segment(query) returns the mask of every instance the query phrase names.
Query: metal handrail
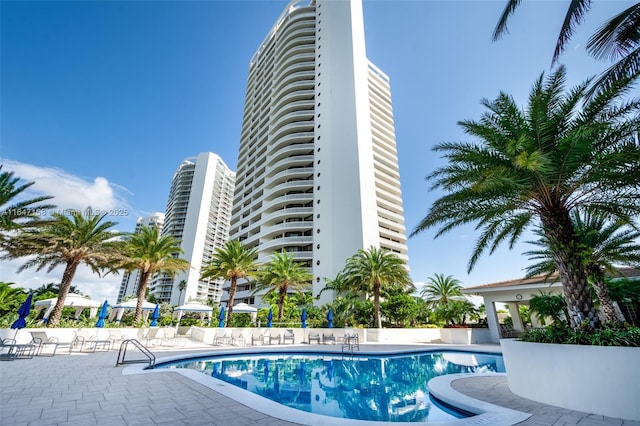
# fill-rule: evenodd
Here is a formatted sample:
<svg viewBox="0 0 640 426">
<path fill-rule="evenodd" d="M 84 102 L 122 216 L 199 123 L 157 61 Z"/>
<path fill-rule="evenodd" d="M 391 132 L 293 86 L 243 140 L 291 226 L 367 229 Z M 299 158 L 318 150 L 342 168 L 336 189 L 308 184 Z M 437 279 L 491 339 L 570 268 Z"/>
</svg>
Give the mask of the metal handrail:
<svg viewBox="0 0 640 426">
<path fill-rule="evenodd" d="M 141 353 L 147 357 L 149 363 L 148 368 L 152 369 L 155 367 L 156 359 L 155 355 L 152 353 L 143 345 L 136 339 L 127 339 L 122 342 L 119 350 L 118 357 L 116 364 L 116 367 L 124 364 L 143 363 L 148 361 L 145 359 L 125 360 L 128 345 L 131 344 L 135 346 Z"/>
</svg>

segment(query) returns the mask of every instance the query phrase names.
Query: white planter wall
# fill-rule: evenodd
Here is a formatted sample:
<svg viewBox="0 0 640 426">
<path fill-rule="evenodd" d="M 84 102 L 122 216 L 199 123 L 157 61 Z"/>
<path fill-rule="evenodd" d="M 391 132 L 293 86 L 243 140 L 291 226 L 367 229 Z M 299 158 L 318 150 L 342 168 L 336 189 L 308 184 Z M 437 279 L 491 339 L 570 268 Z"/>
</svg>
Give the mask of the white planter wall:
<svg viewBox="0 0 640 426">
<path fill-rule="evenodd" d="M 491 334 L 489 329 L 485 328 L 443 328 L 439 329 L 442 342 L 449 344 L 472 344 L 487 343 L 491 342 Z"/>
<path fill-rule="evenodd" d="M 512 339 L 501 339 L 501 345 L 510 389 L 515 394 L 531 400 L 564 408 L 618 418 L 640 421 L 640 348 L 549 344 L 522 342 Z"/>
</svg>

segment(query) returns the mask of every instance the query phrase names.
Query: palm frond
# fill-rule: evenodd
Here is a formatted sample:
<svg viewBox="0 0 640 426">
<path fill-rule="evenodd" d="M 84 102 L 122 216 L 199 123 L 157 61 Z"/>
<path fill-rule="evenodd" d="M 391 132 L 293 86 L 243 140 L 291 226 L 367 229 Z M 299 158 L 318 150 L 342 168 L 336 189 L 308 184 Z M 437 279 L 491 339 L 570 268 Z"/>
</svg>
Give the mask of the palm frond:
<svg viewBox="0 0 640 426">
<path fill-rule="evenodd" d="M 608 59 L 613 60 L 624 57 L 637 48 L 640 41 L 640 3 L 637 3 L 624 10 L 603 24 L 590 38 L 586 46 L 589 53 L 599 59 Z"/>
<path fill-rule="evenodd" d="M 508 33 L 507 22 L 509 18 L 515 11 L 521 2 L 521 0 L 509 0 L 502 14 L 494 31 L 492 36 L 492 40 L 495 41 L 499 39 L 504 33 Z"/>
<path fill-rule="evenodd" d="M 560 31 L 552 59 L 552 63 L 556 63 L 559 57 L 565 49 L 566 45 L 571 37 L 577 26 L 582 23 L 586 14 L 589 10 L 591 5 L 591 0 L 571 0 Z"/>
</svg>

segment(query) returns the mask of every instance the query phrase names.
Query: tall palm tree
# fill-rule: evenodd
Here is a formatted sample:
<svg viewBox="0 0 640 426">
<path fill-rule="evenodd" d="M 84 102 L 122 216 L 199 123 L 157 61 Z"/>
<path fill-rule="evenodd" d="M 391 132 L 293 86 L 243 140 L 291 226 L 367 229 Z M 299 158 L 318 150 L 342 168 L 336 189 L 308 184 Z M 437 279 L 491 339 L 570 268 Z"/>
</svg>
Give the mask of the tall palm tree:
<svg viewBox="0 0 640 426">
<path fill-rule="evenodd" d="M 371 246 L 368 250 L 359 249 L 357 253 L 347 260 L 343 273 L 345 277 L 347 288 L 358 294 L 373 294 L 374 316 L 378 328 L 382 328 L 382 322 L 380 314 L 380 295 L 385 295 L 390 288 L 400 287 L 406 290 L 415 290 L 414 286 L 409 275 L 405 261 L 386 249 Z"/>
<path fill-rule="evenodd" d="M 596 212 L 606 212 L 612 219 L 627 221 L 639 214 L 640 148 L 636 141 L 640 122 L 638 114 L 640 101 L 617 102 L 630 86 L 630 81 L 621 81 L 592 98 L 587 98 L 588 81 L 564 94 L 565 68 L 561 67 L 544 81 L 544 73 L 534 85 L 529 97 L 527 109 L 521 110 L 510 95 L 502 93 L 493 101 L 483 100 L 482 104 L 488 109 L 478 121 L 463 121 L 458 123 L 466 133 L 478 139 L 469 143 L 439 143 L 433 150 L 442 153 L 449 162 L 427 177 L 434 183 L 432 189 L 442 189 L 449 193 L 434 202 L 427 215 L 412 232 L 412 236 L 438 225 L 437 237 L 461 225 L 474 223 L 481 232 L 468 266 L 469 271 L 487 248 L 492 252 L 506 240 L 512 248 L 529 226 L 539 224 L 550 242 L 568 305 L 571 326 L 577 330 L 586 319 L 596 327 L 597 317 L 587 283 L 587 273 L 582 261 L 582 254 L 569 212 L 577 208 L 589 208 Z"/>
<path fill-rule="evenodd" d="M 270 262 L 258 269 L 256 274 L 257 282 L 253 293 L 266 290 L 266 295 L 277 293 L 278 307 L 278 320 L 281 322 L 283 318 L 285 298 L 289 292 L 293 290 L 298 293 L 303 293 L 309 289 L 313 277 L 302 263 L 294 261 L 294 257 L 292 253 L 284 252 L 275 252 Z"/>
<path fill-rule="evenodd" d="M 122 268 L 127 271 L 140 270 L 140 278 L 137 293 L 137 301 L 134 322 L 138 323 L 142 318 L 142 308 L 149 280 L 157 273 L 165 273 L 174 277 L 176 273 L 188 270 L 190 266 L 189 262 L 176 256 L 184 252 L 174 237 L 161 235 L 156 227 L 142 226 L 138 232 L 125 235 Z"/>
<path fill-rule="evenodd" d="M 589 40 L 586 47 L 588 52 L 597 59 L 617 60 L 593 85 L 591 93 L 610 89 L 615 81 L 622 79 L 636 79 L 640 73 L 640 3 L 635 3 L 626 9 L 605 22 Z M 552 59 L 552 64 L 556 63 L 566 47 L 577 26 L 582 23 L 591 6 L 591 0 L 572 0 L 569 4 L 558 38 Z M 508 32 L 507 25 L 508 20 L 520 4 L 522 0 L 509 0 L 498 22 L 493 34 L 493 40 L 495 41 Z"/>
<path fill-rule="evenodd" d="M 612 275 L 617 275 L 616 265 L 640 266 L 640 246 L 637 242 L 640 238 L 640 232 L 629 224 L 618 222 L 608 221 L 605 216 L 592 213 L 588 211 L 583 212 L 576 210 L 571 213 L 572 219 L 579 243 L 584 250 L 584 261 L 590 281 L 598 298 L 605 322 L 620 322 L 605 282 L 605 276 L 607 272 Z M 527 275 L 552 274 L 556 272 L 553 254 L 549 248 L 549 242 L 541 230 L 537 228 L 535 232 L 539 237 L 538 241 L 529 242 L 541 248 L 523 253 L 530 256 L 530 260 L 539 261 L 527 268 Z"/>
<path fill-rule="evenodd" d="M 236 240 L 233 240 L 226 243 L 224 247 L 216 249 L 213 256 L 209 262 L 201 271 L 201 279 L 214 279 L 221 278 L 230 280 L 229 297 L 227 308 L 227 325 L 231 320 L 235 295 L 238 279 L 243 278 L 248 278 L 257 271 L 257 266 L 255 262 L 256 252 L 255 248 L 249 249 Z"/>
<path fill-rule="evenodd" d="M 65 265 L 56 304 L 53 309 L 48 322 L 48 327 L 56 327 L 59 322 L 66 297 L 69 291 L 78 266 L 84 264 L 100 276 L 116 271 L 120 250 L 120 243 L 115 240 L 121 235 L 113 230 L 116 222 L 104 221 L 106 214 L 88 214 L 78 211 L 73 211 L 67 216 L 58 213 L 54 213 L 51 220 L 40 227 L 26 229 L 12 239 L 7 257 L 14 258 L 28 256 L 33 256 L 16 271 L 20 272 L 34 266 L 39 271 L 48 266 L 47 272 L 51 272 L 56 266 Z"/>
<path fill-rule="evenodd" d="M 426 284 L 421 291 L 420 294 L 428 303 L 430 307 L 434 309 L 442 305 L 445 305 L 451 301 L 466 299 L 461 291 L 462 287 L 461 282 L 450 275 L 448 276 L 436 273 L 433 277 L 429 277 Z"/>
<path fill-rule="evenodd" d="M 32 186 L 35 182 L 31 182 L 20 184 L 20 178 L 14 176 L 13 172 L 2 171 L 2 165 L 0 165 L 0 242 L 4 241 L 6 234 L 12 231 L 17 230 L 28 224 L 33 225 L 39 223 L 46 210 L 54 208 L 52 204 L 39 204 L 54 197 L 49 196 L 41 196 L 33 198 L 21 199 L 24 195 L 26 190 Z"/>
</svg>

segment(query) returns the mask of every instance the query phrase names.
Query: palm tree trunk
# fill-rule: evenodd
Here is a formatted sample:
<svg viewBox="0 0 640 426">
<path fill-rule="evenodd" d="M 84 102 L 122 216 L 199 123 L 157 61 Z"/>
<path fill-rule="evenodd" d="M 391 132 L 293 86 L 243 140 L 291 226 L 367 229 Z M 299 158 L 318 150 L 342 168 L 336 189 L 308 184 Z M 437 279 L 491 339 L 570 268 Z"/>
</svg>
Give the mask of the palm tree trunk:
<svg viewBox="0 0 640 426">
<path fill-rule="evenodd" d="M 236 290 L 237 284 L 237 277 L 233 276 L 235 277 L 231 277 L 231 280 L 229 292 L 229 297 L 227 309 L 227 318 L 226 322 L 227 326 L 229 325 L 231 320 L 233 311 L 232 312 L 233 307 Z"/>
<path fill-rule="evenodd" d="M 286 289 L 281 289 L 279 293 L 278 306 L 279 311 L 278 316 L 278 320 L 281 324 L 282 323 L 283 319 L 284 308 L 286 293 Z"/>
<path fill-rule="evenodd" d="M 578 331 L 586 321 L 591 328 L 596 328 L 599 324 L 599 319 L 592 300 L 588 285 L 586 269 L 583 263 L 582 249 L 577 245 L 577 238 L 568 212 L 565 208 L 561 207 L 554 212 L 541 216 L 545 233 L 551 244 L 551 248 L 562 285 L 569 315 L 568 321 L 571 328 Z"/>
<path fill-rule="evenodd" d="M 47 324 L 48 327 L 57 327 L 60 321 L 63 308 L 66 297 L 70 289 L 73 278 L 80 263 L 80 260 L 72 259 L 67 262 L 63 275 L 56 303 L 52 311 Z"/>
<path fill-rule="evenodd" d="M 382 327 L 380 312 L 380 284 L 376 282 L 373 289 L 374 293 L 374 315 L 377 325 L 377 326 L 380 330 Z"/>
<path fill-rule="evenodd" d="M 148 284 L 149 278 L 151 274 L 150 271 L 143 271 L 141 270 L 139 286 L 137 292 L 137 298 L 136 309 L 134 319 L 134 324 L 139 324 L 142 319 L 142 311 L 146 290 Z"/>
<path fill-rule="evenodd" d="M 589 271 L 592 278 L 592 285 L 595 291 L 604 318 L 604 322 L 613 324 L 622 322 L 614 306 L 604 279 L 604 274 L 600 268 L 594 265 Z"/>
</svg>

